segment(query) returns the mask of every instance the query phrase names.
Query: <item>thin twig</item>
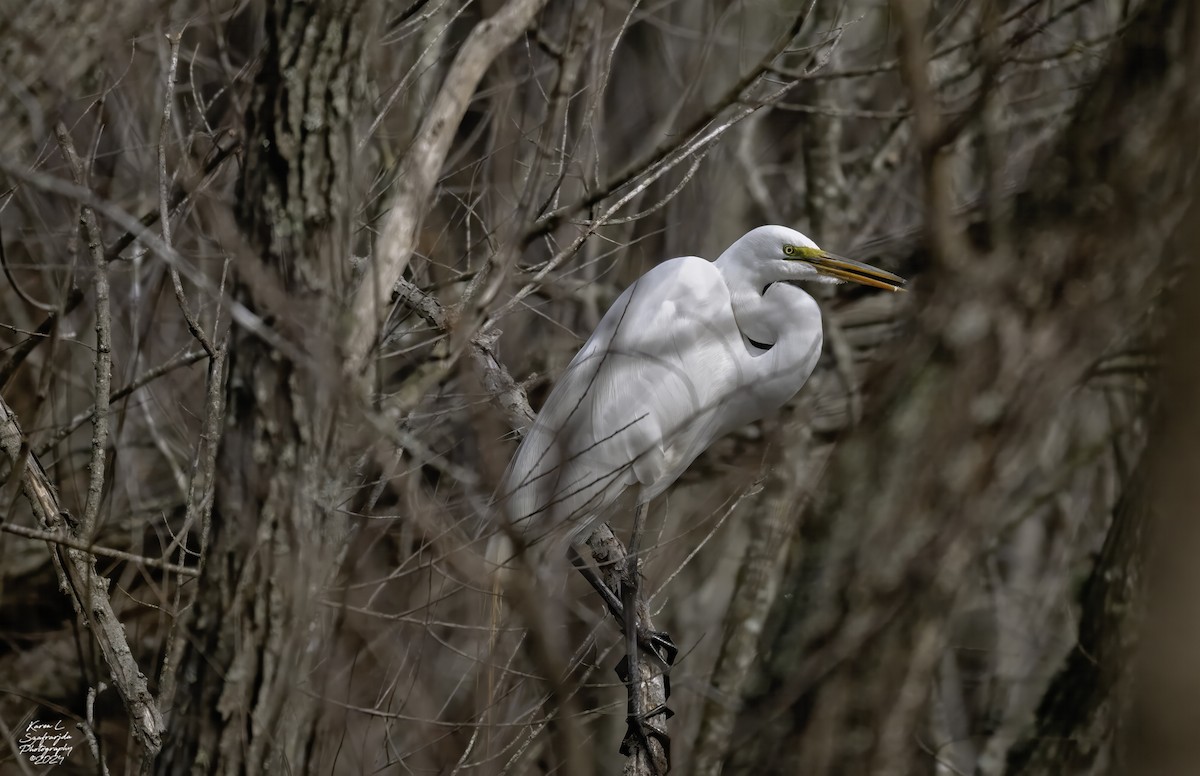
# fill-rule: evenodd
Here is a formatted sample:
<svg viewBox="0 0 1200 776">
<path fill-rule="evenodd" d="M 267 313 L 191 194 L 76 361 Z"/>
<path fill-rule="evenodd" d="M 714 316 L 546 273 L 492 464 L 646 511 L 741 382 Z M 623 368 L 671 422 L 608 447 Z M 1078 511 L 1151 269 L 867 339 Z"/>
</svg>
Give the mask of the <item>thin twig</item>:
<svg viewBox="0 0 1200 776">
<path fill-rule="evenodd" d="M 522 433 L 531 425 L 535 417 L 525 392 L 495 355 L 494 342 L 501 332 L 493 329 L 484 334 L 475 334 L 469 342 L 475 360 L 483 372 L 482 380 L 486 389 L 505 414 L 512 428 Z M 438 331 L 448 332 L 450 325 L 448 313 L 439 300 L 408 281 L 400 278 L 394 288 L 397 298 Z"/>
<path fill-rule="evenodd" d="M 452 27 L 456 19 L 473 4 L 469 0 L 458 6 L 416 58 L 405 74 L 388 93 L 383 105 L 363 134 L 356 146 L 356 152 L 361 153 L 367 144 L 375 134 L 383 120 L 391 110 L 412 79 L 419 75 L 432 65 L 429 54 L 442 38 Z M 423 14 L 423 19 L 429 19 L 446 5 L 445 0 Z"/>
<path fill-rule="evenodd" d="M 109 398 L 110 405 L 117 402 L 153 381 L 179 368 L 190 366 L 208 355 L 201 351 L 190 351 L 182 354 L 158 366 L 148 370 L 120 389 L 112 393 Z M 70 435 L 95 413 L 95 405 L 92 406 L 76 415 L 72 420 L 54 432 L 46 442 L 39 448 L 39 454 L 43 454 L 55 444 Z"/>
<path fill-rule="evenodd" d="M 200 574 L 197 569 L 173 564 L 164 561 L 98 545 L 50 531 L 41 531 L 6 522 L 0 524 L 0 530 L 15 535 L 29 539 L 48 542 L 83 551 L 92 555 L 112 558 L 144 566 L 173 572 L 190 577 L 196 577 Z"/>
<path fill-rule="evenodd" d="M 94 395 L 93 430 L 89 466 L 89 481 L 81 527 L 82 536 L 90 539 L 94 531 L 104 491 L 108 437 L 108 422 L 111 386 L 111 318 L 108 271 L 101 234 L 95 212 L 91 207 L 83 203 L 80 207 L 81 218 L 86 234 L 89 253 L 92 257 L 96 295 L 96 319 L 95 328 L 97 339 L 94 363 Z M 65 124 L 59 120 L 55 127 L 55 133 L 76 185 L 86 188 L 87 176 Z"/>
<path fill-rule="evenodd" d="M 165 245 L 172 246 L 170 194 L 170 181 L 167 170 L 167 154 L 166 143 L 171 127 L 171 116 L 174 99 L 175 82 L 182 32 L 173 32 L 166 35 L 170 45 L 169 63 L 157 151 L 158 157 L 159 199 L 159 215 L 162 238 Z M 169 270 L 175 297 L 186 322 L 188 330 L 210 357 L 215 356 L 215 348 L 188 305 L 179 270 L 172 265 Z"/>
<path fill-rule="evenodd" d="M 100 682 L 96 687 L 88 687 L 85 721 L 79 724 L 89 748 L 100 769 L 101 776 L 109 776 L 109 771 L 100 751 L 99 743 L 95 734 L 94 723 L 94 704 L 97 695 L 108 687 L 104 682 Z"/>
</svg>

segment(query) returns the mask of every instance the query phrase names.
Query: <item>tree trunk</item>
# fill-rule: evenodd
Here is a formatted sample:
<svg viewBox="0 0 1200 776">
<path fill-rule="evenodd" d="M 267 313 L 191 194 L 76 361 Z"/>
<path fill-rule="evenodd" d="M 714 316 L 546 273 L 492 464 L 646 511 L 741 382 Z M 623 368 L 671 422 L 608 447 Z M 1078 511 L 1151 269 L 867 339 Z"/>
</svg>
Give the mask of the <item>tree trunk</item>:
<svg viewBox="0 0 1200 776">
<path fill-rule="evenodd" d="M 352 121 L 359 102 L 365 34 L 370 16 L 366 3 L 331 0 L 309 3 L 278 0 L 265 13 L 266 45 L 247 118 L 248 133 L 237 217 L 251 245 L 235 256 L 234 298 L 270 323 L 279 338 L 270 340 L 237 318 L 230 339 L 226 426 L 220 446 L 214 508 L 204 568 L 185 635 L 169 738 L 158 764 L 158 773 L 304 773 L 315 767 L 314 735 L 321 684 L 314 669 L 323 653 L 329 619 L 319 599 L 334 570 L 346 528 L 330 506 L 332 489 L 345 472 L 338 454 L 339 364 L 334 346 L 339 310 L 349 272 Z"/>
</svg>

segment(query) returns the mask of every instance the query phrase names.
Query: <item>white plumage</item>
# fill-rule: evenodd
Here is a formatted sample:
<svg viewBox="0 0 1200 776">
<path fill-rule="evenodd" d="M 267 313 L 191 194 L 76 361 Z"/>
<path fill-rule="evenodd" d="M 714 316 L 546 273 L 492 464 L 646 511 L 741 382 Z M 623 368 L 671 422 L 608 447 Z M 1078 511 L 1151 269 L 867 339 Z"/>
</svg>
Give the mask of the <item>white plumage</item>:
<svg viewBox="0 0 1200 776">
<path fill-rule="evenodd" d="M 898 291 L 904 280 L 894 275 L 823 252 L 803 234 L 781 226 L 763 226 L 746 233 L 714 262 L 692 256 L 668 260 L 644 274 L 617 299 L 555 385 L 503 478 L 501 498 L 512 526 L 530 546 L 553 536 L 553 547 L 588 530 L 629 486 L 638 486 L 638 503 L 649 501 L 669 487 L 703 450 L 720 437 L 778 409 L 798 392 L 818 361 L 822 340 L 821 313 L 812 297 L 789 282 L 809 280 L 837 283 L 845 279 Z"/>
</svg>

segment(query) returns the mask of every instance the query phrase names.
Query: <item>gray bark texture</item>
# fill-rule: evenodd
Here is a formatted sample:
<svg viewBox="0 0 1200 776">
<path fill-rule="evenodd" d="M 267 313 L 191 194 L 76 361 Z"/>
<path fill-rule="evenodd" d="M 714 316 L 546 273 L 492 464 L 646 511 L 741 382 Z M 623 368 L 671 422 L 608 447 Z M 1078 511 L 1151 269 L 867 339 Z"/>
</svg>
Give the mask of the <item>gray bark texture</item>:
<svg viewBox="0 0 1200 776">
<path fill-rule="evenodd" d="M 317 767 L 321 753 L 316 732 L 324 688 L 319 668 L 332 619 L 320 599 L 333 576 L 346 533 L 331 511 L 330 491 L 341 478 L 327 464 L 338 460 L 340 395 L 331 322 L 348 278 L 353 120 L 360 97 L 365 37 L 372 18 L 368 3 L 328 1 L 309 3 L 280 0 L 267 6 L 264 21 L 266 43 L 247 115 L 246 153 L 238 189 L 237 221 L 249 242 L 233 261 L 233 297 L 252 311 L 269 317 L 283 340 L 302 350 L 302 358 L 283 352 L 250 329 L 235 325 L 230 335 L 225 424 L 218 453 L 214 499 L 207 551 L 194 602 L 179 638 L 183 643 L 167 741 L 157 769 L 160 774 L 222 774 L 305 773 Z"/>
</svg>

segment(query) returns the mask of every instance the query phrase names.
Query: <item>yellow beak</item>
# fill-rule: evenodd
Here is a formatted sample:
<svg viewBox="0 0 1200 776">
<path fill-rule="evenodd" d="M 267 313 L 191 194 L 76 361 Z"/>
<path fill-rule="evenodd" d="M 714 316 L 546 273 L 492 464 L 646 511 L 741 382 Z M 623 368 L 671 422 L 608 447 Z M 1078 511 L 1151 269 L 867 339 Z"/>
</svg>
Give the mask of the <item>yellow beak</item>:
<svg viewBox="0 0 1200 776">
<path fill-rule="evenodd" d="M 894 292 L 905 291 L 903 287 L 907 282 L 904 278 L 869 265 L 821 251 L 817 254 L 803 258 L 815 267 L 819 273 L 845 281 L 857 283 Z"/>
</svg>

